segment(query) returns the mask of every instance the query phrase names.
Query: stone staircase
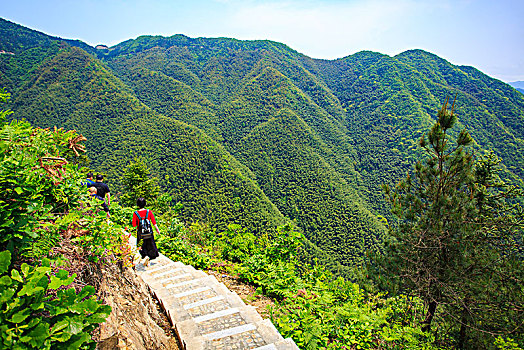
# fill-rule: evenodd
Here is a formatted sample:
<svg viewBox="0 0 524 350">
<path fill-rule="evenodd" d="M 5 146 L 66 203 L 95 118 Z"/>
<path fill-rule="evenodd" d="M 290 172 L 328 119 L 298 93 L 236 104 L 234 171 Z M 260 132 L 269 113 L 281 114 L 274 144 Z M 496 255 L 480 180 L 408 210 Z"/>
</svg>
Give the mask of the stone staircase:
<svg viewBox="0 0 524 350">
<path fill-rule="evenodd" d="M 137 264 L 135 268 L 137 273 L 149 287 L 159 301 L 175 329 L 180 342 L 185 350 L 216 349 L 255 349 L 259 350 L 282 349 L 299 349 L 291 338 L 284 339 L 279 333 L 269 319 L 263 319 L 253 307 L 245 305 L 239 296 L 230 290 L 213 276 L 208 275 L 204 272 L 178 262 L 174 262 L 161 254 L 158 258 L 150 262 L 148 266 Z M 130 244 L 136 243 L 134 238 L 130 237 Z"/>
</svg>

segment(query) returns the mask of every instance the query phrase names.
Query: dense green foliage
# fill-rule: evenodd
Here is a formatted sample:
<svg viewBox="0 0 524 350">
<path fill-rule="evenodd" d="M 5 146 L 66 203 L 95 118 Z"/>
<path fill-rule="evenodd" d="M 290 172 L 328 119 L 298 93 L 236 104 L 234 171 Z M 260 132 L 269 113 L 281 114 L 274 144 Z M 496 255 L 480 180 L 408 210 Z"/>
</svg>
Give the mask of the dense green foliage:
<svg viewBox="0 0 524 350">
<path fill-rule="evenodd" d="M 73 131 L 65 132 L 63 130 L 35 129 L 28 122 L 14 120 L 9 123 L 2 119 L 9 112 L 3 111 L 1 116 L 0 143 L 0 211 L 0 247 L 8 247 L 12 252 L 15 245 L 21 253 L 28 249 L 28 255 L 38 255 L 38 247 L 33 243 L 36 239 L 49 234 L 49 228 L 42 222 L 52 218 L 56 213 L 66 211 L 73 206 L 79 204 L 77 196 L 73 195 L 79 191 L 79 180 L 80 174 L 76 171 L 77 167 L 73 162 L 78 152 L 84 148 L 79 142 L 83 139 Z M 0 91 L 0 102 L 4 102 L 8 95 Z M 53 238 L 49 236 L 47 241 L 43 238 L 42 242 L 53 245 Z"/>
<path fill-rule="evenodd" d="M 135 207 L 137 198 L 144 198 L 149 203 L 153 202 L 158 197 L 159 193 L 158 179 L 150 176 L 150 172 L 145 163 L 138 159 L 136 159 L 127 166 L 123 176 L 124 192 L 120 198 L 120 202 L 124 205 L 130 207 Z"/>
<path fill-rule="evenodd" d="M 523 341 L 519 328 L 524 324 L 522 308 L 522 233 L 524 226 L 524 213 L 519 204 L 512 205 L 507 200 L 518 195 L 517 189 L 502 182 L 499 177 L 499 162 L 492 154 L 480 158 L 476 164 L 472 154 L 464 149 L 472 143 L 472 137 L 464 130 L 458 135 L 456 148 L 449 139 L 449 131 L 457 121 L 452 108 L 449 114 L 446 102 L 438 114 L 439 119 L 427 135 L 422 136 L 420 143 L 427 156 L 425 163 L 417 162 L 415 179 L 409 177 L 392 190 L 386 186 L 386 192 L 396 214 L 400 217 L 399 226 L 392 228 L 392 235 L 380 259 L 375 259 L 367 272 L 375 273 L 379 266 L 378 283 L 391 294 L 365 291 L 359 286 L 340 277 L 336 278 L 317 264 L 304 264 L 298 259 L 307 241 L 289 225 L 280 228 L 271 236 L 256 236 L 237 225 L 229 225 L 226 231 L 217 233 L 199 224 L 187 228 L 171 215 L 160 218 L 163 235 L 157 238 L 159 247 L 169 257 L 202 268 L 228 272 L 257 287 L 257 292 L 273 297 L 276 304 L 271 313 L 272 321 L 283 335 L 292 337 L 301 349 L 445 349 L 449 348 L 488 349 L 519 349 Z"/>
<path fill-rule="evenodd" d="M 234 221 L 258 231 L 268 223 L 270 228 L 282 223 L 286 220 L 253 181 L 251 174 L 213 140 L 195 128 L 153 112 L 128 93 L 124 85 L 120 82 L 98 61 L 76 48 L 65 48 L 32 72 L 32 79 L 38 83 L 32 85 L 26 96 L 16 100 L 14 107 L 20 115 L 28 114 L 28 119 L 40 126 L 60 125 L 81 131 L 92 136 L 88 141 L 91 166 L 108 175 L 110 188 L 117 193 L 123 188 L 121 180 L 125 168 L 134 157 L 142 157 L 152 169 L 153 175 L 159 178 L 162 186 L 172 191 L 174 200 L 184 203 L 182 214 L 187 218 L 210 220 L 219 227 L 224 227 L 230 222 Z"/>
<path fill-rule="evenodd" d="M 104 51 L 97 51 L 82 43 L 50 37 L 0 19 L 0 48 L 14 54 L 0 54 L 0 83 L 17 96 L 10 105 L 17 117 L 1 113 L 8 121 L 0 134 L 2 190 L 0 204 L 5 211 L 1 246 L 28 257 L 45 257 L 63 232 L 84 232 L 73 240 L 92 261 L 129 260 L 122 231 L 131 212 L 113 204 L 111 221 L 80 188 L 80 175 L 73 164 L 80 161 L 79 134 L 86 135 L 91 168 L 106 175 L 113 194 L 132 205 L 145 178 L 157 179 L 164 197 L 154 204 L 166 207 L 157 212 L 163 233 L 157 240 L 164 254 L 202 268 L 226 269 L 278 301 L 271 318 L 284 335 L 293 337 L 301 348 L 442 348 L 477 343 L 478 347 L 518 348 L 521 321 L 522 269 L 513 249 L 522 242 L 518 225 L 503 229 L 511 220 L 498 198 L 503 185 L 522 181 L 524 98 L 519 92 L 471 67 L 458 67 L 430 53 L 415 49 L 392 57 L 367 51 L 333 61 L 311 59 L 277 42 L 150 36 L 129 40 Z M 400 215 L 396 201 L 392 201 L 397 221 L 379 186 L 398 182 L 423 153 L 416 141 L 435 121 L 434 113 L 449 95 L 457 96 L 455 111 L 460 118 L 459 127 L 470 129 L 472 147 L 479 155 L 490 149 L 494 154 L 472 168 L 472 159 L 461 154 L 450 159 L 468 170 L 458 175 L 467 185 L 454 186 L 447 204 L 450 218 L 468 217 L 468 222 L 437 220 L 436 233 L 444 222 L 452 222 L 450 239 L 436 242 L 459 258 L 438 264 L 441 252 L 427 252 L 426 265 L 434 269 L 426 280 L 438 281 L 440 287 L 412 284 L 383 275 L 392 294 L 386 296 L 333 275 L 318 264 L 342 275 L 356 277 L 356 270 L 349 270 L 367 251 L 379 251 L 389 225 L 413 240 L 404 226 L 424 233 L 412 210 L 407 217 Z M 422 270 L 407 263 L 425 254 L 391 244 L 399 254 L 389 267 L 411 273 L 410 277 L 424 279 Z M 446 128 L 446 142 L 466 142 L 465 135 Z M 416 167 L 426 180 L 434 176 L 435 163 Z M 429 309 L 439 327 L 420 329 Z M 169 199 L 179 204 L 179 222 L 168 207 Z M 416 208 L 416 196 L 402 198 L 405 207 Z M 152 198 L 157 192 L 155 179 L 145 185 Z M 12 278 L 18 269 L 9 268 L 5 277 Z M 68 279 L 62 272 L 44 271 Z M 34 129 L 23 117 L 36 126 L 51 129 Z M 78 130 L 66 133 L 54 127 Z M 510 248 L 500 255 L 502 245 Z"/>
<path fill-rule="evenodd" d="M 377 250 L 386 232 L 379 215 L 393 220 L 379 186 L 396 182 L 408 171 L 418 154 L 416 141 L 433 120 L 432 115 L 448 94 L 458 96 L 457 110 L 463 126 L 469 127 L 478 149 L 491 149 L 502 159 L 504 180 L 519 181 L 522 175 L 524 97 L 510 87 L 470 67 L 458 67 L 424 51 L 414 50 L 392 57 L 371 52 L 363 52 L 334 61 L 316 60 L 300 54 L 281 44 L 268 41 L 242 41 L 230 39 L 194 39 L 179 35 L 166 38 L 146 36 L 124 42 L 105 51 L 87 50 L 92 56 L 78 48 L 42 35 L 1 20 L 0 28 L 10 36 L 5 41 L 18 47 L 15 55 L 0 55 L 0 78 L 18 97 L 11 106 L 18 114 L 39 126 L 62 126 L 77 130 L 87 136 L 92 167 L 106 174 L 113 192 L 122 191 L 124 168 L 136 157 L 141 157 L 159 180 L 160 187 L 184 206 L 180 217 L 185 221 L 201 220 L 222 231 L 230 223 L 237 223 L 260 236 L 267 229 L 293 220 L 310 241 L 306 250 L 327 263 L 350 265 L 361 258 L 365 249 Z M 26 58 L 37 48 L 34 61 Z"/>
<path fill-rule="evenodd" d="M 173 259 L 204 269 L 212 269 L 238 276 L 242 280 L 257 287 L 257 293 L 273 296 L 275 304 L 270 311 L 272 321 L 284 337 L 291 337 L 301 349 L 445 349 L 432 343 L 434 335 L 421 332 L 416 322 L 416 314 L 423 312 L 420 300 L 402 296 L 386 299 L 379 293 L 368 294 L 356 284 L 339 277 L 337 278 L 320 266 L 303 265 L 298 259 L 303 243 L 303 236 L 288 226 L 280 227 L 274 235 L 258 237 L 237 225 L 230 225 L 225 231 L 217 233 L 197 224 L 187 228 L 175 218 L 163 216 L 158 219 L 163 234 L 157 238 L 157 243 L 162 252 Z"/>
<path fill-rule="evenodd" d="M 449 108 L 447 100 L 438 114 L 438 120 L 427 134 L 421 137 L 420 144 L 426 155 L 424 161 L 417 162 L 414 176 L 409 175 L 393 189 L 384 186 L 395 215 L 400 218 L 399 225 L 391 230 L 391 237 L 382 255 L 377 258 L 380 268 L 380 280 L 393 292 L 398 291 L 419 297 L 424 301 L 427 314 L 421 316 L 419 322 L 424 325 L 422 329 L 429 332 L 436 316 L 443 319 L 450 325 L 458 348 L 478 349 L 485 348 L 493 334 L 516 337 L 519 342 L 524 342 L 519 328 L 524 324 L 524 313 L 519 305 L 523 305 L 524 266 L 522 259 L 522 234 L 524 230 L 524 211 L 519 204 L 510 205 L 510 200 L 519 195 L 519 189 L 504 183 L 497 175 L 500 171 L 499 162 L 493 155 L 479 158 L 476 165 L 474 155 L 468 149 L 473 140 L 467 131 L 461 130 L 455 144 L 450 141 L 449 134 L 457 120 L 453 105 Z"/>
<path fill-rule="evenodd" d="M 92 333 L 109 315 L 111 308 L 98 301 L 93 287 L 89 286 L 76 290 L 74 285 L 76 275 L 69 272 L 70 264 L 53 250 L 58 246 L 64 247 L 65 237 L 74 243 L 75 258 L 100 263 L 130 263 L 130 253 L 126 237 L 123 233 L 123 225 L 127 224 L 129 212 L 117 206 L 113 208 L 112 222 L 108 220 L 98 201 L 90 199 L 82 182 L 83 176 L 78 169 L 85 138 L 74 131 L 53 130 L 34 128 L 26 121 L 4 121 L 9 112 L 3 109 L 0 113 L 0 210 L 1 216 L 0 234 L 0 347 L 14 349 L 94 349 L 96 344 L 92 339 Z M 0 89 L 0 104 L 10 96 Z"/>
<path fill-rule="evenodd" d="M 0 319 L 1 347 L 7 349 L 64 349 L 95 348 L 95 344 L 91 340 L 91 333 L 100 323 L 104 322 L 111 310 L 110 306 L 103 305 L 94 297 L 95 289 L 91 286 L 85 286 L 80 293 L 76 293 L 74 288 L 64 289 L 60 287 L 71 285 L 76 275 L 69 276 L 69 272 L 65 270 L 56 271 L 48 259 L 43 259 L 41 266 L 31 266 L 25 263 L 21 265 L 20 271 L 14 269 L 8 270 L 11 260 L 11 255 L 9 251 L 0 251 Z"/>
</svg>

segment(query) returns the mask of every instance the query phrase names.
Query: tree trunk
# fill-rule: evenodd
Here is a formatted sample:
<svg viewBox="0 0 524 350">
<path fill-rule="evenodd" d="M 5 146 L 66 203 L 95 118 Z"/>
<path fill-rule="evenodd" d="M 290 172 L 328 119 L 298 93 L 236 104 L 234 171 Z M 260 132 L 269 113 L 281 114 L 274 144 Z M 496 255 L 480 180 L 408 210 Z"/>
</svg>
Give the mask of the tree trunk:
<svg viewBox="0 0 524 350">
<path fill-rule="evenodd" d="M 468 305 L 468 301 L 466 299 L 465 305 L 462 311 L 461 324 L 459 336 L 458 347 L 460 349 L 464 349 L 466 342 L 467 336 L 466 332 L 468 327 L 468 308 L 467 310 Z"/>
<path fill-rule="evenodd" d="M 424 332 L 429 332 L 431 328 L 431 323 L 435 314 L 437 306 L 437 302 L 436 301 L 432 301 L 429 305 L 427 313 L 426 318 L 423 323 L 423 326 L 421 330 Z"/>
</svg>

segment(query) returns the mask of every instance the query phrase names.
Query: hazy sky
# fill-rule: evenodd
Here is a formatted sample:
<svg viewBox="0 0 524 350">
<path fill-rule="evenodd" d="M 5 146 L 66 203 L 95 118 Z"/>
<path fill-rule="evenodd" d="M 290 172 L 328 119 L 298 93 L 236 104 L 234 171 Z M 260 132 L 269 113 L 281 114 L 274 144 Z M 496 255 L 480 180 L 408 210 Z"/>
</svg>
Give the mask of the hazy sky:
<svg viewBox="0 0 524 350">
<path fill-rule="evenodd" d="M 455 64 L 472 65 L 489 75 L 505 81 L 524 80 L 524 0 L 291 0 L 287 1 L 265 0 L 32 0 L 0 0 L 0 17 L 49 34 L 70 39 L 80 39 L 92 45 L 101 44 L 114 45 L 124 40 L 142 35 L 163 35 L 184 34 L 191 37 L 231 37 L 239 39 L 267 39 L 281 42 L 302 53 L 315 58 L 333 59 L 346 56 L 362 50 L 370 50 L 393 55 L 409 49 L 418 48 L 432 52 Z"/>
</svg>

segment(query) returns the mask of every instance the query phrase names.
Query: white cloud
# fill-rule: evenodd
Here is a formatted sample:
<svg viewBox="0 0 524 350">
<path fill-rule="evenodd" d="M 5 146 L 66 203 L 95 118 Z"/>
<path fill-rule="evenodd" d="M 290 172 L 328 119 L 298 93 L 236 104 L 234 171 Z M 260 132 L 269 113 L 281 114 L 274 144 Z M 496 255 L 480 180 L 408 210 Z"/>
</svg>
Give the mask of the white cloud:
<svg viewBox="0 0 524 350">
<path fill-rule="evenodd" d="M 252 2 L 240 7 L 231 19 L 229 25 L 232 31 L 243 33 L 243 39 L 269 39 L 283 42 L 298 50 L 314 57 L 330 58 L 341 57 L 359 50 L 380 47 L 382 42 L 387 41 L 388 32 L 393 33 L 394 27 L 410 16 L 417 7 L 412 1 L 392 1 L 377 0 L 364 2 L 307 2 L 298 4 L 294 2 L 269 2 L 258 4 Z"/>
</svg>

